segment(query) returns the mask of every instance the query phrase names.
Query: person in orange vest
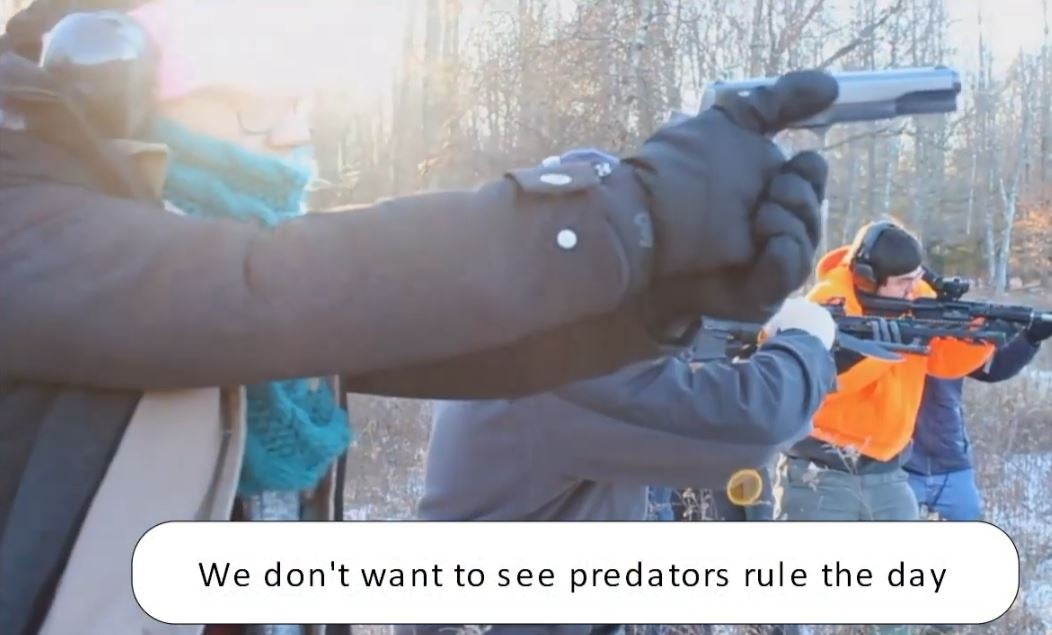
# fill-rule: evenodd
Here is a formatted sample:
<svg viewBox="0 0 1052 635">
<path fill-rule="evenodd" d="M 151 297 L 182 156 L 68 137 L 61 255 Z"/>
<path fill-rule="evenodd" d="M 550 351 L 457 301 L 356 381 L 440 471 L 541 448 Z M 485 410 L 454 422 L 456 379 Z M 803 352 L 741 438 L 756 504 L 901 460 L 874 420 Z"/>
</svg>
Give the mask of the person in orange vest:
<svg viewBox="0 0 1052 635">
<path fill-rule="evenodd" d="M 869 358 L 844 350 L 837 351 L 837 388 L 828 395 L 814 417 L 812 433 L 790 449 L 780 471 L 783 488 L 781 508 L 786 520 L 918 520 L 918 503 L 902 467 L 915 426 L 926 375 L 950 379 L 963 377 L 981 367 L 992 354 L 993 346 L 948 338 L 935 338 L 927 355 L 903 354 L 899 363 Z M 863 226 L 852 244 L 834 249 L 821 258 L 816 271 L 818 281 L 807 297 L 818 303 L 842 301 L 846 315 L 863 315 L 859 299 L 861 294 L 900 298 L 934 297 L 934 290 L 922 280 L 923 249 L 919 240 L 905 228 L 889 220 Z"/>
</svg>

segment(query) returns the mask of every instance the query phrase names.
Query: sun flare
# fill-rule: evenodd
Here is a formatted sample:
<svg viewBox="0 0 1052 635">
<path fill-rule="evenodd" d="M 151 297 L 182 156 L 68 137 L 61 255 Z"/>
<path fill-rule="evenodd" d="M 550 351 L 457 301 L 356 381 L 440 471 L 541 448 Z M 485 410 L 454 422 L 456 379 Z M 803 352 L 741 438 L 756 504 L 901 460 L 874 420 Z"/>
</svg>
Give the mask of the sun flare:
<svg viewBox="0 0 1052 635">
<path fill-rule="evenodd" d="M 401 39 L 405 10 L 404 2 L 388 0 L 316 0 L 312 2 L 291 2 L 284 0 L 273 2 L 231 0 L 224 5 L 217 4 L 194 16 L 195 23 L 186 22 L 172 27 L 194 41 L 194 48 L 209 59 L 209 63 L 227 68 L 231 74 L 253 84 L 305 87 L 369 95 L 389 88 L 401 51 Z M 229 34 L 237 31 L 253 34 L 251 38 L 230 38 Z M 204 20 L 219 20 L 222 24 L 200 24 Z"/>
<path fill-rule="evenodd" d="M 388 0 L 336 0 L 320 3 L 315 21 L 319 22 L 317 34 L 306 33 L 309 39 L 301 44 L 305 50 L 312 50 L 315 54 L 310 62 L 318 71 L 325 89 L 374 94 L 389 89 L 402 53 L 401 42 L 405 16 L 404 2 Z"/>
</svg>

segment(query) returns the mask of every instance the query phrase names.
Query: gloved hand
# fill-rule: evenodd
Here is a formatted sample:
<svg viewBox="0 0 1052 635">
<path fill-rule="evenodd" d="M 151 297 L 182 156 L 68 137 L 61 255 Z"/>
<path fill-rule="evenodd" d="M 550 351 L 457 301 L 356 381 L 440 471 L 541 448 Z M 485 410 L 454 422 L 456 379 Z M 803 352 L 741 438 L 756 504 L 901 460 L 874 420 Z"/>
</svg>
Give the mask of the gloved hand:
<svg viewBox="0 0 1052 635">
<path fill-rule="evenodd" d="M 1036 321 L 1025 331 L 1025 338 L 1033 345 L 1038 345 L 1052 336 L 1052 322 Z"/>
<path fill-rule="evenodd" d="M 643 146 L 638 154 L 627 159 L 649 196 L 649 207 L 654 223 L 656 258 L 651 303 L 652 317 L 660 322 L 700 314 L 734 320 L 766 321 L 788 295 L 806 281 L 820 236 L 820 209 L 828 171 L 825 161 L 814 152 L 803 152 L 788 161 L 770 138 L 791 122 L 822 111 L 836 100 L 839 86 L 831 76 L 818 70 L 788 73 L 769 89 L 758 89 L 745 96 L 725 95 L 713 107 L 697 116 L 659 130 Z"/>
<path fill-rule="evenodd" d="M 764 325 L 763 330 L 768 337 L 789 329 L 797 329 L 805 331 L 817 337 L 827 349 L 831 349 L 834 343 L 836 335 L 836 324 L 830 312 L 818 304 L 804 298 L 790 298 L 784 302 L 780 310 Z"/>
</svg>

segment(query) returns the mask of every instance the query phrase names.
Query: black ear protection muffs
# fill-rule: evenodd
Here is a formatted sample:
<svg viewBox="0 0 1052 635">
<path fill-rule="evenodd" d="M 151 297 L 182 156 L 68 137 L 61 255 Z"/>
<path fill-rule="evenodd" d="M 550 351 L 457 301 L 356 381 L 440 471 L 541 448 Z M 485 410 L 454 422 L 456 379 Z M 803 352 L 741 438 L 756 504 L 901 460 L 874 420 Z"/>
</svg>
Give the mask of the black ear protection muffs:
<svg viewBox="0 0 1052 635">
<path fill-rule="evenodd" d="M 858 238 L 852 249 L 850 265 L 855 288 L 867 294 L 874 294 L 881 283 L 872 262 L 872 251 L 883 232 L 898 226 L 894 223 L 889 221 L 879 221 L 869 226 Z"/>
</svg>

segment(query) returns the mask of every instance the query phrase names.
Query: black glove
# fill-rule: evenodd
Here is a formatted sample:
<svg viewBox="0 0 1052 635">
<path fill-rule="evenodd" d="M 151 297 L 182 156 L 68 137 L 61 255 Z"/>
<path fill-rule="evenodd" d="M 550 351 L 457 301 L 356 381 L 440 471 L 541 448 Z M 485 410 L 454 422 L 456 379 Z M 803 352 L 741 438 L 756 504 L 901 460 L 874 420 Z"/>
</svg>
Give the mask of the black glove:
<svg viewBox="0 0 1052 635">
<path fill-rule="evenodd" d="M 1032 345 L 1037 346 L 1052 336 L 1052 322 L 1040 321 L 1035 321 L 1025 332 L 1025 337 Z"/>
<path fill-rule="evenodd" d="M 827 108 L 838 97 L 838 84 L 830 75 L 817 71 L 801 71 L 782 76 L 773 87 L 757 89 L 745 96 L 727 94 L 713 108 L 683 122 L 661 129 L 645 143 L 638 155 L 627 159 L 649 196 L 649 205 L 655 227 L 656 257 L 651 307 L 657 319 L 703 314 L 729 319 L 763 321 L 775 313 L 786 296 L 806 281 L 819 237 L 820 202 L 824 195 L 827 167 L 823 159 L 813 152 L 802 153 L 789 161 L 769 138 L 795 120 L 806 118 Z"/>
<path fill-rule="evenodd" d="M 823 193 L 827 170 L 825 161 L 815 153 L 808 152 L 797 155 L 784 165 L 755 216 L 754 236 L 761 249 L 755 260 L 748 265 L 695 274 L 684 274 L 656 279 L 647 294 L 648 324 L 658 333 L 666 325 L 702 315 L 718 319 L 764 323 L 776 313 L 787 296 L 806 281 L 819 237 L 818 203 Z"/>
</svg>

